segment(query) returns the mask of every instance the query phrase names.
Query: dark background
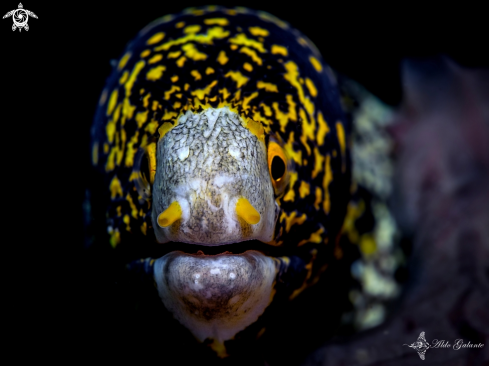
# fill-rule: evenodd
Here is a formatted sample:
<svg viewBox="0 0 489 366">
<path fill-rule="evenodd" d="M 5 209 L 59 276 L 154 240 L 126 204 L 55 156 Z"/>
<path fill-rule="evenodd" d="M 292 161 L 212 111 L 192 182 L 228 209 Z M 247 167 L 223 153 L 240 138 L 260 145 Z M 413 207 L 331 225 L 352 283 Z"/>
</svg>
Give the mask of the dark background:
<svg viewBox="0 0 489 366">
<path fill-rule="evenodd" d="M 83 327 L 87 303 L 104 305 L 99 289 L 91 292 L 85 279 L 91 273 L 83 257 L 83 231 L 81 207 L 88 178 L 89 152 L 89 131 L 99 96 L 111 69 L 110 61 L 120 57 L 126 44 L 142 28 L 154 19 L 169 13 L 176 13 L 187 7 L 208 4 L 200 1 L 138 1 L 129 6 L 119 1 L 95 2 L 44 2 L 28 0 L 23 2 L 24 8 L 33 11 L 39 18 L 29 20 L 30 31 L 12 32 L 12 19 L 0 20 L 1 104 L 2 208 L 4 212 L 2 250 L 2 295 L 11 342 L 23 349 L 28 345 L 43 344 L 41 354 L 50 355 L 63 345 L 80 342 L 83 337 L 76 332 Z M 356 80 L 388 104 L 398 105 L 402 98 L 399 68 L 401 60 L 408 57 L 426 57 L 445 54 L 467 67 L 489 67 L 489 53 L 487 47 L 487 20 L 481 19 L 484 13 L 481 8 L 442 7 L 430 9 L 405 2 L 394 7 L 366 6 L 359 8 L 348 2 L 322 2 L 320 6 L 298 2 L 273 3 L 250 1 L 246 2 L 212 2 L 217 5 L 242 6 L 266 11 L 286 21 L 309 37 L 318 47 L 327 63 L 334 69 Z M 3 1 L 0 7 L 2 15 L 18 7 L 17 1 Z M 33 352 L 17 352 L 18 358 L 29 357 Z"/>
</svg>

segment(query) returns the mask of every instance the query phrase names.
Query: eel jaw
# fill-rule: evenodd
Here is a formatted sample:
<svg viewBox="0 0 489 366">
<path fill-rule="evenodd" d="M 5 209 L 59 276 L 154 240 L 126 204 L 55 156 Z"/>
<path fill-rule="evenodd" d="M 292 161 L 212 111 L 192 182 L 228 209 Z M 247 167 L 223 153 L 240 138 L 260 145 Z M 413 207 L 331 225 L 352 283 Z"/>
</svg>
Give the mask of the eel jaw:
<svg viewBox="0 0 489 366">
<path fill-rule="evenodd" d="M 179 251 L 173 251 L 157 259 L 154 264 L 154 277 L 160 298 L 167 310 L 201 342 L 208 338 L 213 339 L 221 343 L 232 338 L 239 332 L 256 321 L 273 299 L 275 281 L 278 271 L 278 264 L 276 260 L 253 249 L 240 254 L 202 255 L 189 254 Z"/>
</svg>

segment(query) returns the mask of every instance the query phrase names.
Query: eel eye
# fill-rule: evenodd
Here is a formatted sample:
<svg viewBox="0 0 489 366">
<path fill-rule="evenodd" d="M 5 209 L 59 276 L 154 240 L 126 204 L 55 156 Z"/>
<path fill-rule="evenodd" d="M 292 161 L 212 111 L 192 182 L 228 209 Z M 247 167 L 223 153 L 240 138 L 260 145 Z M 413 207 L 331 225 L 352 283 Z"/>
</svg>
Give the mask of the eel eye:
<svg viewBox="0 0 489 366">
<path fill-rule="evenodd" d="M 286 170 L 285 163 L 280 156 L 274 156 L 272 160 L 271 167 L 271 173 L 272 177 L 276 182 L 280 182 L 280 180 L 282 180 L 285 173 L 285 168 Z"/>
<path fill-rule="evenodd" d="M 274 189 L 276 195 L 280 195 L 284 190 L 287 184 L 287 171 L 288 173 L 287 164 L 288 160 L 282 148 L 279 144 L 274 141 L 270 141 L 268 148 L 268 163 L 269 171 L 271 176 Z"/>
<path fill-rule="evenodd" d="M 142 199 L 147 200 L 151 197 L 151 187 L 154 181 L 156 170 L 156 144 L 151 142 L 147 147 L 139 149 L 135 155 L 133 169 L 131 177 L 134 181 L 137 190 Z"/>
</svg>

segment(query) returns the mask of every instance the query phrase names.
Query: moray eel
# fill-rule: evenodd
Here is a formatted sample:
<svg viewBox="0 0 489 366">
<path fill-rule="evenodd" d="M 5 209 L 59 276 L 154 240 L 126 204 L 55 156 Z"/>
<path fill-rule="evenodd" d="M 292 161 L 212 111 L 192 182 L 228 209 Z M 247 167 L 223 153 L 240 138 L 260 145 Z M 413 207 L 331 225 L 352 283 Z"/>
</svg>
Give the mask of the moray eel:
<svg viewBox="0 0 489 366">
<path fill-rule="evenodd" d="M 292 300 L 318 280 L 341 250 L 338 239 L 350 194 L 351 167 L 349 152 L 350 125 L 343 112 L 334 76 L 313 44 L 303 34 L 268 13 L 241 8 L 229 9 L 211 6 L 162 17 L 145 27 L 128 46 L 113 70 L 101 95 L 91 133 L 92 164 L 100 176 L 105 194 L 98 204 L 104 206 L 108 241 L 113 248 L 127 253 L 129 271 L 143 268 L 153 279 L 164 307 L 201 342 L 210 342 L 221 356 L 227 354 L 224 344 L 258 320 L 272 302 Z"/>
</svg>

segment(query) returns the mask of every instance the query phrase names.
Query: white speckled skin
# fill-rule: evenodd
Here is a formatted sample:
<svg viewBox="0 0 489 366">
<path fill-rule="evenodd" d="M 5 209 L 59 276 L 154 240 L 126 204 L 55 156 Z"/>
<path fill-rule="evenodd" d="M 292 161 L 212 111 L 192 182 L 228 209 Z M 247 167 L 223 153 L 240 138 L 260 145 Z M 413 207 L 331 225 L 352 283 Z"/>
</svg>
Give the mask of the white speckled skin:
<svg viewBox="0 0 489 366">
<path fill-rule="evenodd" d="M 154 267 L 154 276 L 160 296 L 165 306 L 179 322 L 189 329 L 199 341 L 203 341 L 207 338 L 222 342 L 230 339 L 237 333 L 256 321 L 272 300 L 274 283 L 277 272 L 276 261 L 256 251 L 251 250 L 239 255 L 226 254 L 211 256 L 187 254 L 179 251 L 172 252 L 156 260 Z"/>
<path fill-rule="evenodd" d="M 267 153 L 265 144 L 243 126 L 241 117 L 227 108 L 214 109 L 210 108 L 198 114 L 188 112 L 180 118 L 177 125 L 158 141 L 157 156 L 157 168 L 152 192 L 153 197 L 152 220 L 158 242 L 163 243 L 170 241 L 213 246 L 255 239 L 268 242 L 273 239 L 273 233 L 278 213 L 267 163 Z M 260 221 L 254 225 L 250 225 L 236 215 L 236 202 L 241 197 L 245 197 L 261 215 Z M 178 201 L 182 209 L 182 218 L 168 227 L 160 227 L 157 222 L 157 218 L 173 201 Z"/>
</svg>

